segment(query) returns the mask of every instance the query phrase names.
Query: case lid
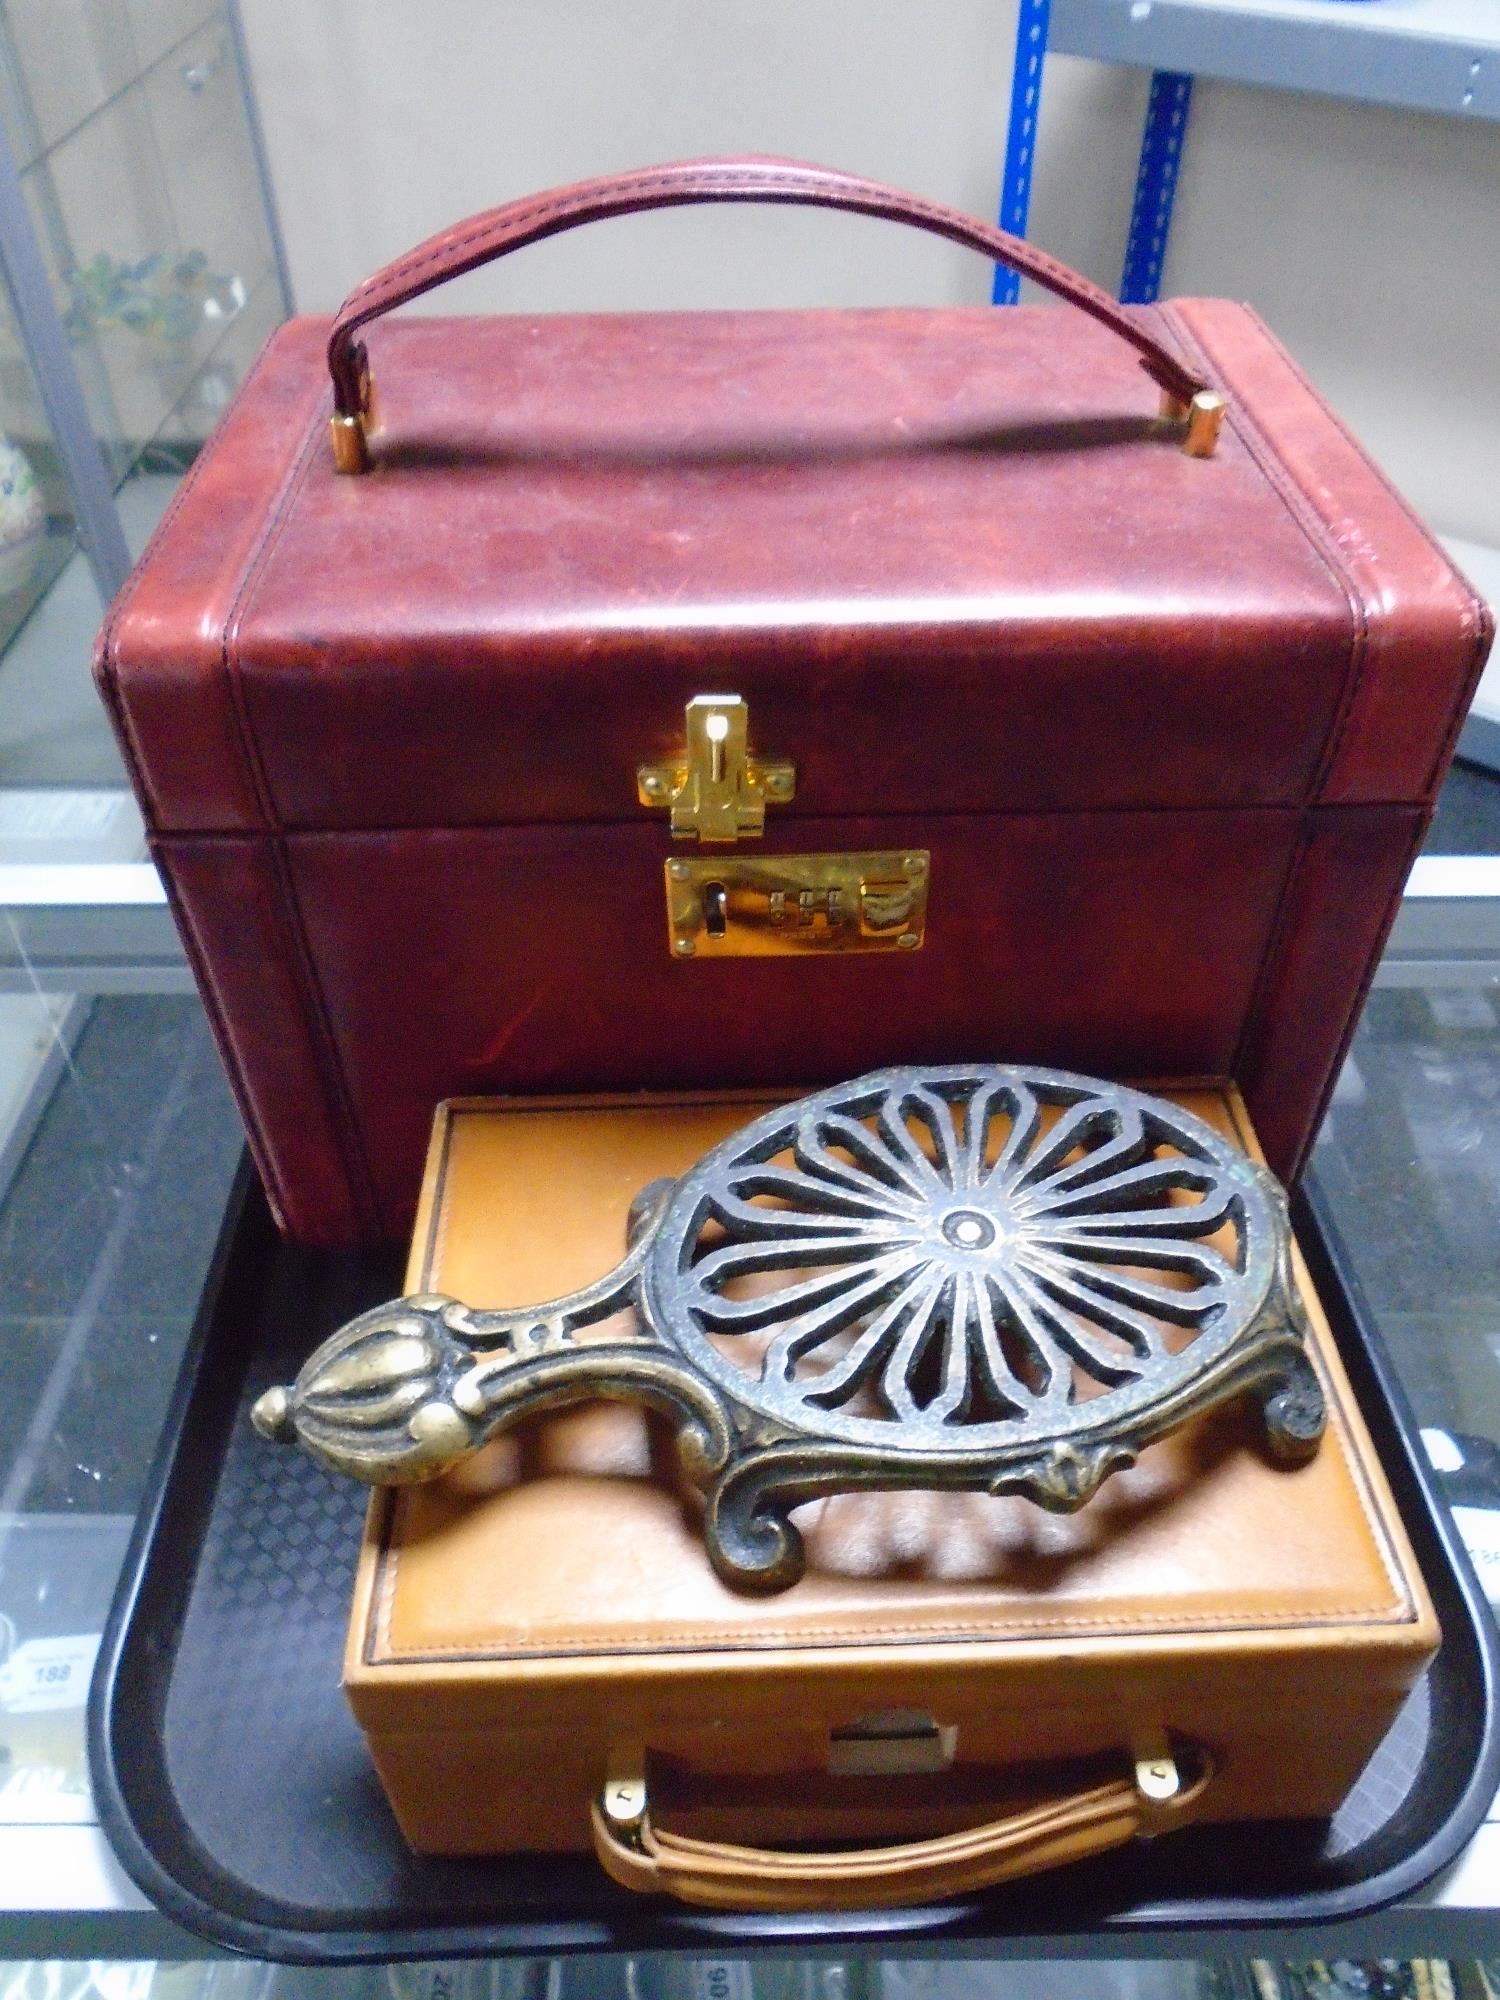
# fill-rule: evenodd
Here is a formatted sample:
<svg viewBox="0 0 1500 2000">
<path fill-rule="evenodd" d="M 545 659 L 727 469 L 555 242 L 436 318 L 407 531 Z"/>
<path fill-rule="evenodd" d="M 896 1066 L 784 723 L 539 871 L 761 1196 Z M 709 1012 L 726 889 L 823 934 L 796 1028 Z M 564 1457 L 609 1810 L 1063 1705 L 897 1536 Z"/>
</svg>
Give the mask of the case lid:
<svg viewBox="0 0 1500 2000">
<path fill-rule="evenodd" d="M 339 478 L 328 458 L 327 320 L 295 320 L 276 336 L 173 506 L 105 628 L 99 668 L 156 829 L 165 831 L 638 820 L 637 768 L 680 749 L 687 700 L 725 690 L 748 699 L 751 750 L 796 765 L 796 797 L 769 824 L 830 815 L 1417 801 L 1429 794 L 1487 645 L 1488 619 L 1474 596 L 1246 308 L 1190 300 L 1140 311 L 1158 338 L 1223 387 L 1231 406 L 1217 454 L 1195 460 L 1161 434 L 1154 391 L 1129 348 L 1079 313 L 1046 309 L 665 314 L 383 321 L 369 339 L 382 411 L 367 477 Z"/>
</svg>

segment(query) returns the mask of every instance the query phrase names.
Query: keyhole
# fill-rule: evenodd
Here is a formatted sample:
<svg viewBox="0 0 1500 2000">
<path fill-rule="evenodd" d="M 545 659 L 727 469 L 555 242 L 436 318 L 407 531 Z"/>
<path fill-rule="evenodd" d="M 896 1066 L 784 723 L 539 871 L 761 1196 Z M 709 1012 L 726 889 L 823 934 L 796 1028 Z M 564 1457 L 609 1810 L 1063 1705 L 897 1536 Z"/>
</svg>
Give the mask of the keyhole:
<svg viewBox="0 0 1500 2000">
<path fill-rule="evenodd" d="M 705 927 L 707 935 L 714 938 L 722 938 L 726 935 L 727 913 L 727 889 L 722 882 L 711 882 L 705 885 L 703 896 L 705 915 Z"/>
</svg>

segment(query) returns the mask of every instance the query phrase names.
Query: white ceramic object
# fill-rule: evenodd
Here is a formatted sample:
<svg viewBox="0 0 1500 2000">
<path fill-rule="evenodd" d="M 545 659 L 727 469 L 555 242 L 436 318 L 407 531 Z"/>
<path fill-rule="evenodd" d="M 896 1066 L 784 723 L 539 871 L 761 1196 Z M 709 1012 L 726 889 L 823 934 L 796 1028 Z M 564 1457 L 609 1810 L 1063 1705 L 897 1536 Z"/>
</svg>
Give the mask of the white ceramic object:
<svg viewBox="0 0 1500 2000">
<path fill-rule="evenodd" d="M 30 461 L 19 447 L 0 436 L 0 597 L 14 592 L 29 580 L 40 554 L 46 530 L 46 511 L 43 495 Z"/>
</svg>

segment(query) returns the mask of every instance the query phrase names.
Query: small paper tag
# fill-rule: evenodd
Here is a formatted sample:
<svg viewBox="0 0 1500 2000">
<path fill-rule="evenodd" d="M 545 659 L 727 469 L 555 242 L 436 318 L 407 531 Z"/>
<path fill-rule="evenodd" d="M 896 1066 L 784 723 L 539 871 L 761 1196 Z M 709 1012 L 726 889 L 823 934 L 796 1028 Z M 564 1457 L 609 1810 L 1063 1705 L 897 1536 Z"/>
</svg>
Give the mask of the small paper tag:
<svg viewBox="0 0 1500 2000">
<path fill-rule="evenodd" d="M 747 1962 L 700 1960 L 693 1963 L 691 1980 L 693 2000 L 754 2000 L 750 1966 Z"/>
<path fill-rule="evenodd" d="M 1500 1510 L 1456 1504 L 1451 1510 L 1486 1595 L 1492 1605 L 1500 1606 Z"/>
<path fill-rule="evenodd" d="M 97 1634 L 41 1638 L 23 1642 L 0 1668 L 0 1709 L 17 1714 L 84 1706 L 101 1637 Z"/>
</svg>

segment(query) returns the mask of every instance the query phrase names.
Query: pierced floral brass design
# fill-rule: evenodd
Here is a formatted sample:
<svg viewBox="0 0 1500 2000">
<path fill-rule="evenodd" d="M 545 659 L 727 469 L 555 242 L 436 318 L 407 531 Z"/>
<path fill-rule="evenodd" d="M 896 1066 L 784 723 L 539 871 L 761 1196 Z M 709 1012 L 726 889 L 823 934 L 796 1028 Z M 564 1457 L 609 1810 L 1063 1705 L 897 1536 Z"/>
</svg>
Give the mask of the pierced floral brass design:
<svg viewBox="0 0 1500 2000">
<path fill-rule="evenodd" d="M 630 1251 L 616 1270 L 585 1290 L 525 1311 L 475 1310 L 446 1297 L 412 1296 L 359 1317 L 322 1345 L 290 1388 L 267 1391 L 254 1408 L 256 1426 L 371 1484 L 432 1478 L 523 1415 L 594 1396 L 646 1403 L 674 1421 L 682 1470 L 706 1492 L 705 1538 L 716 1571 L 739 1589 L 780 1590 L 802 1574 L 803 1550 L 791 1509 L 839 1491 L 933 1487 L 1020 1493 L 1055 1511 L 1072 1511 L 1152 1440 L 1238 1393 L 1255 1394 L 1272 1454 L 1292 1462 L 1316 1451 L 1326 1415 L 1291 1274 L 1286 1200 L 1273 1178 L 1198 1119 L 1158 1097 L 1062 1071 L 986 1065 L 884 1070 L 764 1115 L 718 1146 L 679 1181 L 648 1188 L 632 1208 Z M 623 1339 L 576 1336 L 629 1307 L 637 1330 Z"/>
</svg>

